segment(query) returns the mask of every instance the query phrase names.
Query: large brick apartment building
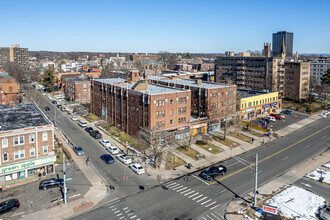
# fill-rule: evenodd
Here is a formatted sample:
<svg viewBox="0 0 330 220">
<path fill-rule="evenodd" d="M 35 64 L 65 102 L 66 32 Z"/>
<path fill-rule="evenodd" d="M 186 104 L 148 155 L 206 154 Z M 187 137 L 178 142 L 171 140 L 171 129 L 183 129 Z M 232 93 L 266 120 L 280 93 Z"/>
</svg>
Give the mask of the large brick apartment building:
<svg viewBox="0 0 330 220">
<path fill-rule="evenodd" d="M 6 105 L 0 106 L 0 179 L 0 188 L 4 189 L 12 186 L 24 184 L 28 182 L 38 180 L 38 174 L 47 175 L 55 172 L 55 168 L 54 163 L 56 159 L 54 151 L 54 128 L 52 124 L 37 106 L 35 103 L 28 102 L 14 105 Z"/>
<path fill-rule="evenodd" d="M 189 80 L 177 78 L 170 78 L 158 76 L 151 76 L 146 80 L 136 82 L 127 80 L 120 78 L 114 78 L 94 79 L 91 86 L 92 92 L 92 112 L 97 115 L 103 115 L 109 123 L 131 135 L 139 137 L 146 137 L 146 140 L 153 143 L 165 143 L 172 140 L 178 139 L 182 139 L 188 136 L 219 129 L 220 125 L 219 120 L 230 117 L 236 110 L 236 86 L 203 82 L 200 80 Z"/>
</svg>

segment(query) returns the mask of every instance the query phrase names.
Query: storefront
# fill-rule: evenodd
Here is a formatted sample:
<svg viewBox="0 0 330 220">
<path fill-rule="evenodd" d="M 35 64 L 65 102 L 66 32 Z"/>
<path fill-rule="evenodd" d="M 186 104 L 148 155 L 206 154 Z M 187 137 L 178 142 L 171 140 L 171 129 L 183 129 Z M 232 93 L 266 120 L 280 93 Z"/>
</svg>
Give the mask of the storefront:
<svg viewBox="0 0 330 220">
<path fill-rule="evenodd" d="M 207 132 L 207 123 L 203 123 L 199 124 L 190 126 L 190 135 L 194 136 L 198 134 L 208 133 Z"/>
<path fill-rule="evenodd" d="M 50 174 L 55 172 L 55 169 L 54 164 L 56 160 L 56 156 L 52 154 L 52 156 L 39 159 L 31 160 L 20 163 L 0 167 L 0 184 L 6 182 L 23 179 L 27 177 L 36 176 L 40 175 L 39 174 L 39 173 L 44 176 L 45 175 Z"/>
</svg>

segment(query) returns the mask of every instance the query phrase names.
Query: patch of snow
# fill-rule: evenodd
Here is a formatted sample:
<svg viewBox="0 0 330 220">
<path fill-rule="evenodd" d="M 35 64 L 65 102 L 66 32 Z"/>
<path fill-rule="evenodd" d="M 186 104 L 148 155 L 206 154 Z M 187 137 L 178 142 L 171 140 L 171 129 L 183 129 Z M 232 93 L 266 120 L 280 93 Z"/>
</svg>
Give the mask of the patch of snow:
<svg viewBox="0 0 330 220">
<path fill-rule="evenodd" d="M 305 176 L 311 179 L 316 180 L 318 181 L 321 177 L 322 175 L 323 179 L 324 177 L 323 182 L 329 183 L 330 185 L 330 171 L 325 170 L 321 169 L 318 169 L 314 170 L 314 171 L 307 174 Z"/>
<path fill-rule="evenodd" d="M 330 160 L 329 162 L 323 165 L 325 167 L 330 169 Z"/>
<path fill-rule="evenodd" d="M 319 206 L 324 205 L 325 199 L 308 191 L 301 188 L 295 186 L 291 186 L 275 196 L 271 200 L 267 200 L 267 204 L 278 207 L 278 211 L 279 211 L 281 215 L 287 218 L 294 218 L 298 219 L 303 220 L 317 219 L 316 216 Z"/>
</svg>

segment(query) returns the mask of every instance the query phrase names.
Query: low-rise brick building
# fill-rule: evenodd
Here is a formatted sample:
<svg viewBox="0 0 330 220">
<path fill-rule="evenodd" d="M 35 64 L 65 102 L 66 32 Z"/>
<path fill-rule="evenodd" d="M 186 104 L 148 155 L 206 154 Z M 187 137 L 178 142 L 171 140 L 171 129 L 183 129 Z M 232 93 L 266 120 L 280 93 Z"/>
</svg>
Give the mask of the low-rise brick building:
<svg viewBox="0 0 330 220">
<path fill-rule="evenodd" d="M 0 105 L 16 104 L 19 103 L 20 99 L 20 87 L 14 78 L 0 78 Z"/>
<path fill-rule="evenodd" d="M 0 106 L 0 174 L 0 187 L 4 189 L 12 186 L 24 184 L 28 182 L 38 180 L 38 175 L 47 175 L 55 172 L 55 167 L 54 165 L 56 158 L 54 151 L 54 128 L 52 124 L 35 103 L 28 102 L 14 105 L 8 105 Z"/>
<path fill-rule="evenodd" d="M 158 75 L 162 74 L 163 68 L 164 70 L 164 65 L 163 61 L 159 60 L 144 60 L 140 61 L 140 62 L 143 69 L 144 74 L 147 75 Z"/>
<path fill-rule="evenodd" d="M 66 86 L 64 90 L 65 98 L 70 101 L 79 101 L 79 103 L 90 103 L 91 97 L 91 80 L 88 78 L 80 78 L 77 77 L 73 78 L 68 78 L 66 81 Z"/>
</svg>

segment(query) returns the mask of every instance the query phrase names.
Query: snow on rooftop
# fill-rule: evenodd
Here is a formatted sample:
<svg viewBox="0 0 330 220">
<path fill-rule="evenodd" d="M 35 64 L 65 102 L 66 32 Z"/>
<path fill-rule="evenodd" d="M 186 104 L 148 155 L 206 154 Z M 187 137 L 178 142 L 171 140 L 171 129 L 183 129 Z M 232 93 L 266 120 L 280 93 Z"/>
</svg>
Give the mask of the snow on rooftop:
<svg viewBox="0 0 330 220">
<path fill-rule="evenodd" d="M 167 87 L 159 85 L 152 84 L 148 83 L 148 90 L 141 90 L 137 92 L 147 93 L 152 95 L 161 94 L 173 93 L 178 92 L 184 92 L 189 91 L 184 89 L 179 89 L 175 88 Z M 118 86 L 123 88 L 132 89 L 132 87 L 137 83 L 129 83 L 131 84 L 126 84 L 118 85 Z"/>
<path fill-rule="evenodd" d="M 330 171 L 321 169 L 317 169 L 305 175 L 307 177 L 314 180 L 319 181 L 320 178 L 323 177 L 323 182 L 328 183 L 330 184 Z"/>
<path fill-rule="evenodd" d="M 316 214 L 320 206 L 324 205 L 325 199 L 306 190 L 295 186 L 291 186 L 275 196 L 271 199 L 267 200 L 267 204 L 278 207 L 279 214 L 287 218 L 293 218 L 303 220 L 317 219 Z"/>
</svg>

